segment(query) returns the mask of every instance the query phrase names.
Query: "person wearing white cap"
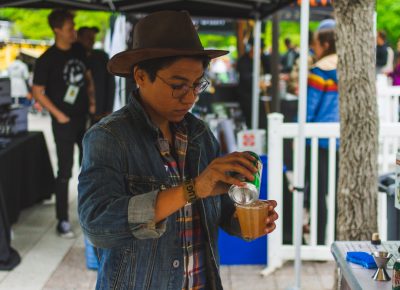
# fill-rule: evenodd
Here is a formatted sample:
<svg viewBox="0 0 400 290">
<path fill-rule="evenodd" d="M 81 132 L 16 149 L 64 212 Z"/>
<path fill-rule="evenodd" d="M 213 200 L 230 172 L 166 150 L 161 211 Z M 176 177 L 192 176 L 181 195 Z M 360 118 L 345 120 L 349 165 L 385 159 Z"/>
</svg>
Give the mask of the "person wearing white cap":
<svg viewBox="0 0 400 290">
<path fill-rule="evenodd" d="M 336 25 L 336 23 L 334 19 L 326 19 L 322 20 L 319 24 L 317 28 L 317 31 L 323 30 L 334 29 Z"/>
</svg>

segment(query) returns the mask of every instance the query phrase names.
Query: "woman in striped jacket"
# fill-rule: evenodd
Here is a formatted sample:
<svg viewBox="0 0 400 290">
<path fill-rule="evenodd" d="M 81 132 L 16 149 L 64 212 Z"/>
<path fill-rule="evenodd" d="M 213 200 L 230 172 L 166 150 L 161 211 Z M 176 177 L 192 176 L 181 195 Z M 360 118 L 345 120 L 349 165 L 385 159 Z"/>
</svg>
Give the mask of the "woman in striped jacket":
<svg viewBox="0 0 400 290">
<path fill-rule="evenodd" d="M 313 47 L 317 61 L 313 66 L 310 71 L 308 79 L 307 106 L 307 122 L 339 122 L 339 102 L 338 89 L 337 66 L 338 58 L 336 52 L 334 33 L 334 29 L 322 29 L 317 32 L 314 39 Z M 327 203 L 326 198 L 328 191 L 328 164 L 329 154 L 328 147 L 329 143 L 328 139 L 319 139 L 318 148 L 318 200 L 313 202 L 318 202 L 318 207 L 317 245 L 325 244 L 325 233 L 327 218 Z M 310 166 L 310 146 L 307 146 L 307 158 L 306 179 L 309 184 Z M 306 208 L 310 207 L 310 196 L 306 193 Z M 339 142 L 335 145 L 338 149 Z M 311 145 L 308 139 L 307 145 Z"/>
</svg>

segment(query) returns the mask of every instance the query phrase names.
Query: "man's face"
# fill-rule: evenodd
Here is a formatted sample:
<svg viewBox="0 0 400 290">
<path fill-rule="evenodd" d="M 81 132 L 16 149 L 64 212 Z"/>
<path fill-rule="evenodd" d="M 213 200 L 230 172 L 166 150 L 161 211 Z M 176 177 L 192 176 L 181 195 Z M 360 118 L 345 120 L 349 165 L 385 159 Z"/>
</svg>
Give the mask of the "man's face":
<svg viewBox="0 0 400 290">
<path fill-rule="evenodd" d="M 326 47 L 327 44 L 325 42 L 325 47 L 319 40 L 316 36 L 313 42 L 313 48 L 315 55 L 315 56 L 317 59 L 321 59 L 325 50 L 330 47 Z"/>
<path fill-rule="evenodd" d="M 384 40 L 381 36 L 380 37 L 378 33 L 377 40 L 377 45 L 381 45 L 380 46 L 384 45 L 385 41 Z"/>
<path fill-rule="evenodd" d="M 184 95 L 179 94 L 180 88 L 185 85 L 190 87 L 198 85 L 203 78 L 204 72 L 202 61 L 189 58 L 183 58 L 178 60 L 169 66 L 158 71 L 155 81 L 152 83 L 145 72 L 142 79 L 135 74 L 136 81 L 139 86 L 143 105 L 153 120 L 155 118 L 159 121 L 177 122 L 181 121 L 197 100 L 197 97 L 194 93 L 192 88 Z"/>
<path fill-rule="evenodd" d="M 76 32 L 74 28 L 74 24 L 75 25 L 72 19 L 67 19 L 61 28 L 55 28 L 54 30 L 56 35 L 58 39 L 66 43 L 71 44 L 75 42 L 76 40 Z"/>
<path fill-rule="evenodd" d="M 95 42 L 95 38 L 96 34 L 94 30 L 89 29 L 85 29 L 79 36 L 78 34 L 78 40 L 84 47 L 87 51 L 93 50 L 92 49 Z"/>
</svg>

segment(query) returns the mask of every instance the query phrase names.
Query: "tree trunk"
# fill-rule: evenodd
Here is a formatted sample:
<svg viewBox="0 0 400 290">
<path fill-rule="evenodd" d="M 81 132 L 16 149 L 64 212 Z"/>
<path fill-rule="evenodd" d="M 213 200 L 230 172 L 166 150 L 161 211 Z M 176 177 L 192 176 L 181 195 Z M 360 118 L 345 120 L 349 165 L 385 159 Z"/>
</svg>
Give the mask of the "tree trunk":
<svg viewBox="0 0 400 290">
<path fill-rule="evenodd" d="M 340 122 L 341 128 L 339 174 L 337 197 L 338 195 L 337 218 L 337 240 L 370 240 L 372 233 L 377 231 L 377 163 L 379 124 L 377 110 L 375 79 L 375 51 L 374 22 L 375 0 L 334 0 L 334 7 L 336 22 L 336 44 L 339 61 L 338 66 L 340 106 Z"/>
</svg>

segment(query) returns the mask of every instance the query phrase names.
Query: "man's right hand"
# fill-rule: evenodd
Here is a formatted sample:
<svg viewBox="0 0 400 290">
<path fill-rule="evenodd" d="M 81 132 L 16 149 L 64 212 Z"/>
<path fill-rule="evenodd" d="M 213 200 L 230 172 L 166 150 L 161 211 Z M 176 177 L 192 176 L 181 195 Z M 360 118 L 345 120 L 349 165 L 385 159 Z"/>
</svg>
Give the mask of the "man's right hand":
<svg viewBox="0 0 400 290">
<path fill-rule="evenodd" d="M 226 193 L 231 185 L 243 186 L 244 185 L 242 181 L 229 175 L 229 172 L 235 172 L 249 180 L 254 180 L 254 173 L 259 170 L 254 165 L 255 158 L 248 153 L 244 152 L 234 152 L 218 158 L 214 159 L 209 165 L 195 180 L 195 187 L 197 196 L 201 198 Z"/>
<path fill-rule="evenodd" d="M 65 124 L 69 122 L 70 120 L 70 118 L 66 115 L 64 113 L 60 113 L 56 118 L 58 123 L 63 124 Z"/>
</svg>

